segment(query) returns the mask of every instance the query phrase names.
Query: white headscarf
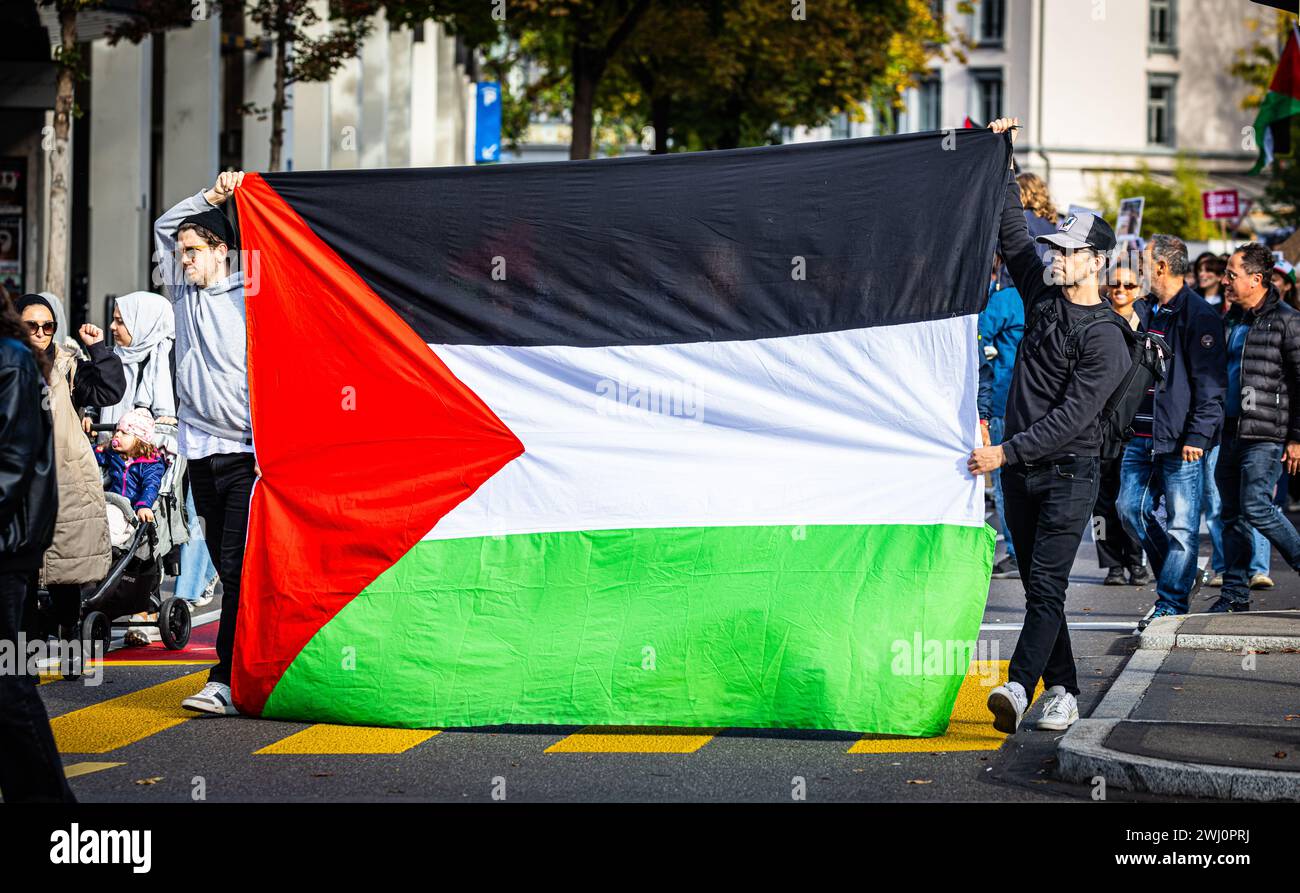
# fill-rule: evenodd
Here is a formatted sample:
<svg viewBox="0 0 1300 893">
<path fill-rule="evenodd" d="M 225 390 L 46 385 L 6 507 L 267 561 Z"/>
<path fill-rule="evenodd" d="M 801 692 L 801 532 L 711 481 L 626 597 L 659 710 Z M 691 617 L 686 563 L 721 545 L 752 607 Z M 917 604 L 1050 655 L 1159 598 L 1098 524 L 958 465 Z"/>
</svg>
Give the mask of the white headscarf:
<svg viewBox="0 0 1300 893">
<path fill-rule="evenodd" d="M 62 339 L 62 343 L 74 352 L 81 352 L 82 344 L 76 339 L 75 333 L 69 330 L 67 315 L 62 302 L 58 297 L 49 292 L 40 292 L 40 296 L 45 299 L 50 306 L 56 323 L 57 338 Z"/>
<path fill-rule="evenodd" d="M 99 419 L 103 423 L 115 423 L 128 411 L 137 407 L 145 408 L 156 417 L 175 416 L 175 404 L 170 365 L 170 355 L 175 335 L 175 326 L 171 303 L 161 295 L 138 291 L 118 297 L 116 303 L 124 324 L 132 339 L 130 346 L 115 345 L 114 351 L 122 361 L 127 384 L 122 400 L 115 406 L 102 408 Z"/>
</svg>

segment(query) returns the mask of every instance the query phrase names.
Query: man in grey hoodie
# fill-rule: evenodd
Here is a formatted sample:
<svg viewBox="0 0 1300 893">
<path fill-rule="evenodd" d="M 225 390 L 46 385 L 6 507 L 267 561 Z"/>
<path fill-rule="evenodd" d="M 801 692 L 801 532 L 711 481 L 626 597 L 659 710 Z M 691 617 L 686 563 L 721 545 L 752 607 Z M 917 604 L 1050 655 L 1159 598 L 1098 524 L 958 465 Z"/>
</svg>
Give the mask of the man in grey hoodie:
<svg viewBox="0 0 1300 893">
<path fill-rule="evenodd" d="M 237 267 L 238 249 L 232 228 L 220 209 L 243 180 L 243 172 L 222 172 L 213 187 L 185 199 L 163 214 L 155 224 L 156 258 L 175 313 L 175 350 L 179 448 L 188 460 L 188 473 L 197 512 L 203 520 L 207 547 L 222 584 L 223 600 L 216 646 L 218 661 L 201 692 L 182 701 L 184 709 L 215 714 L 236 714 L 229 686 L 249 507 L 257 473 L 253 448 L 247 376 L 244 275 Z"/>
</svg>

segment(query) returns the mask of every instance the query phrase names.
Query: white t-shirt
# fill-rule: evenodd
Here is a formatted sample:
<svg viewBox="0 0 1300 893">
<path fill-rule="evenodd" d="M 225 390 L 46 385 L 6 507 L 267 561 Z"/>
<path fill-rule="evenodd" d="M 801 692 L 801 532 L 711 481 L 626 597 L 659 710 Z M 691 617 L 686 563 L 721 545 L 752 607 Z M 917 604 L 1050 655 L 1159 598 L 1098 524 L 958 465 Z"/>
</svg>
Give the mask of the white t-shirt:
<svg viewBox="0 0 1300 893">
<path fill-rule="evenodd" d="M 216 436 L 188 424 L 182 418 L 178 427 L 178 448 L 188 461 L 218 454 L 228 454 L 245 452 L 254 453 L 253 445 L 236 440 Z"/>
</svg>

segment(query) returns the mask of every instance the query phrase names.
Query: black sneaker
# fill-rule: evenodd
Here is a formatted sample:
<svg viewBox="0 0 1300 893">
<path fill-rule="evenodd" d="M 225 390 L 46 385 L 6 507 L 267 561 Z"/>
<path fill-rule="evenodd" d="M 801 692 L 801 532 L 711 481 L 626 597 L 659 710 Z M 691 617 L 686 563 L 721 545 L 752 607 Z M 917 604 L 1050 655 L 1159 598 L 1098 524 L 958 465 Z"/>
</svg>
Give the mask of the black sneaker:
<svg viewBox="0 0 1300 893">
<path fill-rule="evenodd" d="M 1144 586 L 1151 582 L 1152 578 L 1149 569 L 1144 565 L 1137 565 L 1128 568 L 1129 578 L 1129 584 L 1136 586 Z"/>
<path fill-rule="evenodd" d="M 1208 610 L 1207 613 L 1224 613 L 1247 612 L 1251 609 L 1249 601 L 1239 602 L 1228 599 L 1224 597 L 1220 597 Z"/>
<path fill-rule="evenodd" d="M 1005 556 L 1002 560 L 996 563 L 993 568 L 992 579 L 1020 579 L 1018 564 L 1015 558 L 1010 556 Z"/>
<path fill-rule="evenodd" d="M 1102 585 L 1113 586 L 1125 585 L 1129 582 L 1124 568 L 1117 566 L 1109 568 Z"/>
</svg>

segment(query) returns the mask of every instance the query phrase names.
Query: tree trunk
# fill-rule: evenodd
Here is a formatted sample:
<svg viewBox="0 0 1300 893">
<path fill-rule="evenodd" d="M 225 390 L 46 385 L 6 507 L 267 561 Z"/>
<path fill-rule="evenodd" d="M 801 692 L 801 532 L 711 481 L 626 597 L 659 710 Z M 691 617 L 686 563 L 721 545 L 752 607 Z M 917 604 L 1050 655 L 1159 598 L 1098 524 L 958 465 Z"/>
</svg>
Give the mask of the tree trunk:
<svg viewBox="0 0 1300 893">
<path fill-rule="evenodd" d="M 587 159 L 592 157 L 594 116 L 594 97 L 600 71 L 592 57 L 592 50 L 575 44 L 573 54 L 572 73 L 574 93 L 571 109 L 571 139 L 570 160 Z"/>
<path fill-rule="evenodd" d="M 652 154 L 667 154 L 669 150 L 668 145 L 670 110 L 670 98 L 662 96 L 652 98 L 651 109 L 651 120 L 655 138 L 655 145 Z"/>
<path fill-rule="evenodd" d="M 76 56 L 76 3 L 68 0 L 59 6 L 62 51 L 64 62 L 60 67 L 57 80 L 53 142 L 50 160 L 51 164 L 49 235 L 45 268 L 45 291 L 50 292 L 66 302 L 68 298 L 67 283 L 68 248 L 70 225 L 69 215 L 70 195 L 70 157 L 69 146 L 76 73 L 68 61 Z"/>
<path fill-rule="evenodd" d="M 276 18 L 275 35 L 275 57 L 274 94 L 271 112 L 271 127 L 269 171 L 277 171 L 281 169 L 284 134 L 284 114 L 286 105 L 287 53 L 287 41 L 286 32 L 288 25 L 283 13 Z"/>
</svg>

